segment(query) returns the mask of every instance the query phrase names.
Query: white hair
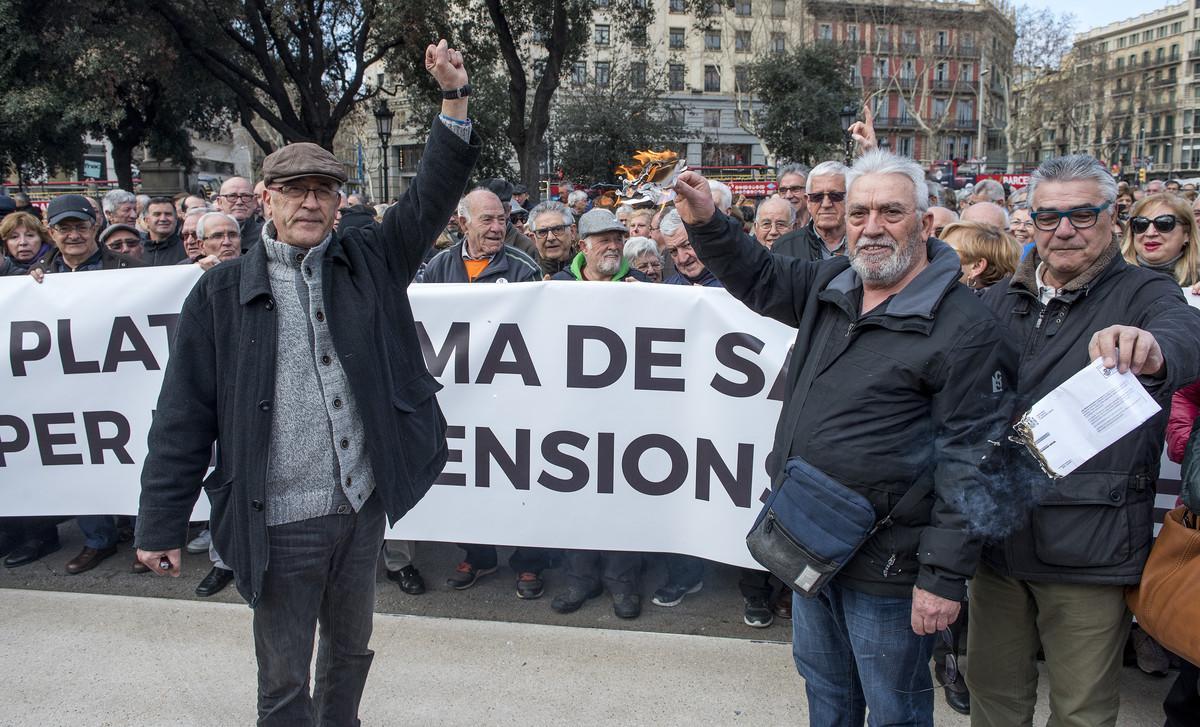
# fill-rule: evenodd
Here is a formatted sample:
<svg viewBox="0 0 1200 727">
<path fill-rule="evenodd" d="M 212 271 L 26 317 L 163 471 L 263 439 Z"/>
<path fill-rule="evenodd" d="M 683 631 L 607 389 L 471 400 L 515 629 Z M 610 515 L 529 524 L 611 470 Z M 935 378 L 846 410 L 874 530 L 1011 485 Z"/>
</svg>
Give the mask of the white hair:
<svg viewBox="0 0 1200 727">
<path fill-rule="evenodd" d="M 796 210 L 787 199 L 778 195 L 774 195 L 760 203 L 755 212 L 755 221 L 758 220 L 759 214 L 766 205 L 771 202 L 779 202 L 786 206 L 788 213 L 788 225 L 794 225 L 796 216 Z"/>
<path fill-rule="evenodd" d="M 1109 170 L 1091 155 L 1078 154 L 1049 159 L 1042 163 L 1030 177 L 1027 199 L 1030 207 L 1033 207 L 1038 185 L 1043 182 L 1057 182 L 1090 181 L 1095 183 L 1099 186 L 1103 198 L 1100 203 L 1115 202 L 1118 190 L 1117 184 Z"/>
<path fill-rule="evenodd" d="M 916 215 L 923 215 L 929 208 L 928 190 L 925 178 L 925 173 L 918 163 L 911 159 L 880 150 L 873 150 L 862 155 L 845 174 L 845 184 L 848 195 L 854 181 L 864 176 L 890 174 L 907 176 L 914 186 Z"/>
<path fill-rule="evenodd" d="M 473 194 L 480 192 L 486 192 L 495 196 L 499 203 L 499 197 L 490 189 L 483 186 L 479 186 L 472 189 L 460 199 L 456 209 L 456 213 L 465 220 L 469 222 L 472 218 L 468 202 L 468 198 Z M 503 209 L 503 202 L 499 204 Z"/>
<path fill-rule="evenodd" d="M 528 220 L 529 218 L 528 227 L 531 231 L 537 231 L 536 218 L 547 213 L 556 213 L 561 215 L 563 225 L 572 225 L 575 221 L 574 216 L 570 208 L 566 205 L 556 200 L 546 200 L 536 205 L 529 213 Z"/>
<path fill-rule="evenodd" d="M 579 201 L 587 201 L 587 192 L 580 190 L 574 190 L 568 196 L 568 205 L 573 205 Z"/>
<path fill-rule="evenodd" d="M 779 167 L 777 174 L 777 182 L 781 182 L 783 178 L 788 175 L 798 175 L 807 178 L 811 171 L 806 165 L 795 163 L 790 163 Z"/>
<path fill-rule="evenodd" d="M 638 236 L 634 236 L 626 240 L 623 250 L 624 257 L 631 263 L 641 256 L 648 253 L 652 253 L 661 261 L 662 257 L 654 240 L 646 237 Z"/>
<path fill-rule="evenodd" d="M 137 198 L 133 193 L 120 189 L 115 189 L 106 193 L 102 199 L 102 210 L 107 213 L 115 212 L 121 205 L 131 203 L 137 203 Z"/>
<path fill-rule="evenodd" d="M 994 179 L 985 179 L 978 182 L 972 190 L 972 196 L 983 196 L 989 201 L 999 204 L 1003 204 L 1006 197 L 1004 190 L 1003 185 Z"/>
<path fill-rule="evenodd" d="M 722 213 L 728 211 L 732 206 L 732 191 L 728 185 L 716 180 L 708 180 L 710 192 L 717 194 L 717 203 Z"/>
<path fill-rule="evenodd" d="M 836 161 L 826 161 L 818 164 L 811 170 L 806 180 L 805 188 L 807 193 L 812 192 L 812 184 L 815 177 L 832 177 L 836 176 L 845 179 L 849 169 L 843 164 Z"/>
<path fill-rule="evenodd" d="M 672 236 L 677 230 L 683 226 L 682 218 L 677 210 L 673 209 L 661 218 L 659 224 L 659 231 L 665 237 Z"/>
<path fill-rule="evenodd" d="M 634 209 L 631 205 L 623 204 L 618 206 L 614 213 L 615 214 L 621 213 L 632 214 Z"/>
<path fill-rule="evenodd" d="M 211 211 L 203 214 L 197 222 L 196 229 L 196 233 L 197 239 L 201 240 L 205 239 L 206 235 L 205 228 L 210 218 L 214 218 L 218 217 L 226 219 L 234 225 L 234 229 L 238 231 L 240 236 L 240 225 L 236 219 L 230 215 L 219 211 Z"/>
</svg>

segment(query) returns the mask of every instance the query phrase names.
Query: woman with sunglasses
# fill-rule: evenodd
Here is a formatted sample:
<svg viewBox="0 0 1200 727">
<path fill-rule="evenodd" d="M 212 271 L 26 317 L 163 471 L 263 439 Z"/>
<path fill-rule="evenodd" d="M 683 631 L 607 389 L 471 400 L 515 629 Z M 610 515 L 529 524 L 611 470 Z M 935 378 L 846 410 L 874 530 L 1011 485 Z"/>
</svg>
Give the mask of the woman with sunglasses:
<svg viewBox="0 0 1200 727">
<path fill-rule="evenodd" d="M 1122 253 L 1129 263 L 1159 271 L 1175 279 L 1180 286 L 1192 286 L 1200 282 L 1200 237 L 1192 210 L 1186 199 L 1170 193 L 1159 193 L 1146 197 L 1134 204 L 1122 243 Z"/>
</svg>

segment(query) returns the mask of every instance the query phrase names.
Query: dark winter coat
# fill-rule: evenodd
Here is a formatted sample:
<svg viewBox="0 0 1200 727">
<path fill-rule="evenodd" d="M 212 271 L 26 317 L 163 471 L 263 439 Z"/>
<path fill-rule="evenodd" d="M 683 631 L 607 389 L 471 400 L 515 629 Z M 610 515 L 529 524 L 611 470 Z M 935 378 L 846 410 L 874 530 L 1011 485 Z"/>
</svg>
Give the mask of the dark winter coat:
<svg viewBox="0 0 1200 727">
<path fill-rule="evenodd" d="M 932 476 L 932 494 L 913 512 L 869 540 L 838 576 L 839 582 L 851 589 L 887 596 L 908 597 L 914 585 L 947 599 L 965 599 L 965 582 L 975 571 L 981 545 L 959 504 L 963 493 L 987 490 L 978 464 L 1007 423 L 1015 355 L 1000 334 L 996 319 L 968 289 L 957 282 L 962 272 L 956 252 L 932 238 L 927 242 L 928 266 L 903 290 L 867 314 L 860 315 L 863 285 L 844 256 L 818 262 L 773 254 L 743 232 L 739 223 L 719 214 L 706 224 L 687 228 L 696 253 L 732 294 L 758 313 L 798 328 L 771 463 L 773 482 L 779 482 L 787 457 L 799 456 L 872 502 L 881 519 L 911 487 Z M 817 366 L 811 387 L 800 406 L 795 389 L 804 370 Z M 814 350 L 823 334 L 826 345 Z"/>
<path fill-rule="evenodd" d="M 1200 312 L 1188 305 L 1175 281 L 1157 272 L 1127 264 L 1113 244 L 1089 271 L 1082 273 L 1044 307 L 1040 301 L 1035 272 L 1040 259 L 1035 251 L 1022 260 L 1015 275 L 990 287 L 981 298 L 1006 326 L 1006 334 L 1019 353 L 1017 414 L 1022 412 L 1085 367 L 1091 359 L 1087 348 L 1094 333 L 1115 324 L 1133 326 L 1153 333 L 1163 352 L 1167 370 L 1161 375 L 1140 380 L 1164 410 L 1054 484 L 1047 497 L 1025 514 L 1023 528 L 1000 543 L 985 549 L 984 561 L 1001 573 L 1025 580 L 1130 586 L 1138 582 L 1152 542 L 1155 491 L 1164 444 L 1164 431 L 1173 391 L 1200 378 Z"/>
<path fill-rule="evenodd" d="M 519 250 L 504 244 L 500 251 L 492 257 L 488 264 L 474 282 L 525 282 L 542 280 L 542 273 L 537 263 Z M 423 271 L 421 277 L 421 282 L 430 283 L 465 283 L 470 282 L 463 259 L 463 241 L 433 256 Z"/>
<path fill-rule="evenodd" d="M 252 607 L 258 603 L 269 558 L 265 502 L 275 380 L 276 316 L 263 245 L 257 245 L 246 255 L 213 268 L 200 279 L 183 306 L 148 442 L 137 527 L 137 546 L 147 550 L 169 550 L 184 546 L 189 517 L 199 493 L 214 440 L 220 445 L 220 470 L 204 484 L 211 502 L 211 531 L 218 552 L 234 572 L 238 590 Z M 442 124 L 434 123 L 413 185 L 377 228 L 337 230 L 324 257 L 322 277 L 329 327 L 367 436 L 366 446 L 379 496 L 391 522 L 398 520 L 422 498 L 447 460 L 444 419 L 434 395 L 441 387 L 425 367 L 407 291 L 423 257 L 462 194 L 480 149 L 477 136 L 468 145 Z"/>
</svg>

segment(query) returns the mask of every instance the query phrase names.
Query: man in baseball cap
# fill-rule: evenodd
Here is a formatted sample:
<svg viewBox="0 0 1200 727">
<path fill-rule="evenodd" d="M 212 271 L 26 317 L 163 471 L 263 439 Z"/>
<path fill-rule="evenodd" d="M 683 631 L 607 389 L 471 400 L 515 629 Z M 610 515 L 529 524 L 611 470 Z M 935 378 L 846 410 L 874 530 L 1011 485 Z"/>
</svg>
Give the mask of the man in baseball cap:
<svg viewBox="0 0 1200 727">
<path fill-rule="evenodd" d="M 94 271 L 143 266 L 138 260 L 100 246 L 97 242 L 96 212 L 85 196 L 74 194 L 67 194 L 55 198 L 48 204 L 47 215 L 50 234 L 55 243 L 57 250 L 51 254 L 42 268 L 47 273 Z"/>
<path fill-rule="evenodd" d="M 627 230 L 608 209 L 597 207 L 583 214 L 578 220 L 578 233 L 580 250 L 568 268 L 552 276 L 551 280 L 617 281 L 629 278 L 649 282 L 646 276 L 630 266 L 623 256 L 623 247 Z"/>
</svg>

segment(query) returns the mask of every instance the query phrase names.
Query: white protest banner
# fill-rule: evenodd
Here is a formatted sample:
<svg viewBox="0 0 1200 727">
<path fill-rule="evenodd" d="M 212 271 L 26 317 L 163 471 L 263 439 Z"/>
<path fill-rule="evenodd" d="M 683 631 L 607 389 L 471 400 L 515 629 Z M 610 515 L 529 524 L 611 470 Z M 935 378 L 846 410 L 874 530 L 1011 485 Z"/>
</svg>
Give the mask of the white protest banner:
<svg viewBox="0 0 1200 727">
<path fill-rule="evenodd" d="M 451 459 L 437 485 L 388 536 L 408 539 L 598 549 L 681 552 L 737 565 L 753 566 L 743 542 L 769 481 L 764 467 L 781 401 L 779 377 L 794 331 L 750 312 L 722 290 L 641 284 L 533 283 L 516 285 L 416 285 L 410 293 L 428 366 L 446 388 L 438 396 L 448 421 Z M 0 326 L 9 356 L 0 377 L 5 402 L 0 412 L 0 515 L 136 513 L 140 464 L 177 313 L 197 274 L 191 267 L 48 277 L 42 287 L 25 277 L 0 280 Z"/>
</svg>

